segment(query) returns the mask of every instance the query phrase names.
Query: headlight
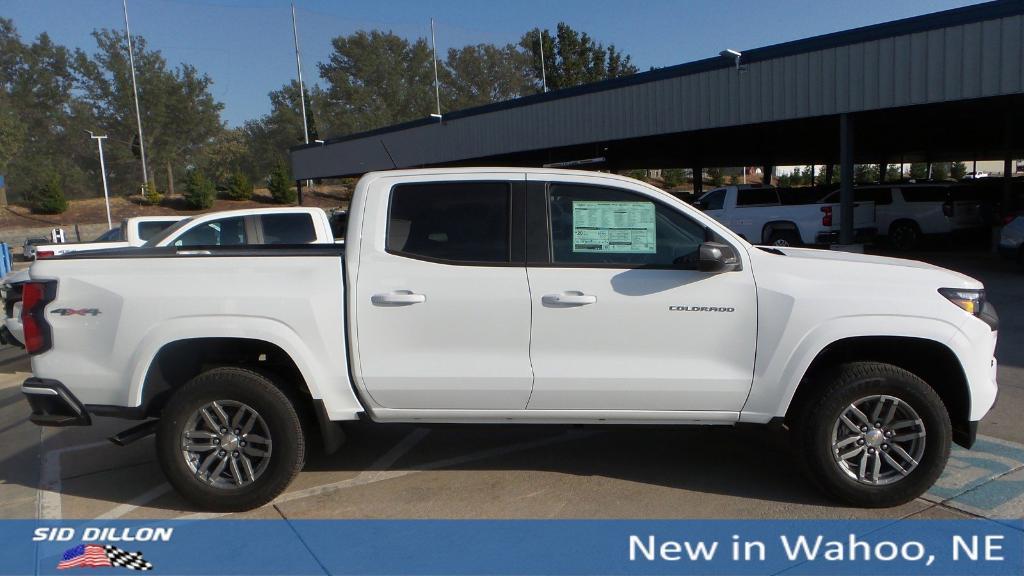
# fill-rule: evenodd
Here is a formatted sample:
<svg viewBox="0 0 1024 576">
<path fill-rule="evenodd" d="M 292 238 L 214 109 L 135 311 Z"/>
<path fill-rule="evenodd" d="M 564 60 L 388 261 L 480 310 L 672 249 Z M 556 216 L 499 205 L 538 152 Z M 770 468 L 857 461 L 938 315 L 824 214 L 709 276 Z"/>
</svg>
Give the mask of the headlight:
<svg viewBox="0 0 1024 576">
<path fill-rule="evenodd" d="M 976 316 L 980 316 L 981 310 L 985 301 L 985 290 L 958 289 L 950 288 L 942 288 L 937 291 L 955 305 L 972 315 Z"/>
</svg>

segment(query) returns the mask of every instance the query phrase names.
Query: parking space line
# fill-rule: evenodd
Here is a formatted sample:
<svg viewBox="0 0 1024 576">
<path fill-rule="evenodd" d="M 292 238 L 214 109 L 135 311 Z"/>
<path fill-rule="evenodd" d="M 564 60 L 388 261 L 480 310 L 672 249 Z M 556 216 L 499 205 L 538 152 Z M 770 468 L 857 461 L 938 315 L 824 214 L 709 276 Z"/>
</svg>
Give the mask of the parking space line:
<svg viewBox="0 0 1024 576">
<path fill-rule="evenodd" d="M 47 451 L 43 454 L 40 472 L 39 487 L 37 493 L 37 519 L 62 519 L 61 488 L 62 483 L 60 458 L 66 453 L 95 448 L 101 446 L 109 445 L 109 441 L 104 440 L 86 444 L 66 447 Z M 45 440 L 40 437 L 40 447 Z"/>
<path fill-rule="evenodd" d="M 96 517 L 96 520 L 101 520 L 118 519 L 130 513 L 136 509 L 156 499 L 170 491 L 172 488 L 169 484 L 165 482 L 148 490 L 132 499 L 128 502 L 117 506 L 107 512 Z"/>
</svg>

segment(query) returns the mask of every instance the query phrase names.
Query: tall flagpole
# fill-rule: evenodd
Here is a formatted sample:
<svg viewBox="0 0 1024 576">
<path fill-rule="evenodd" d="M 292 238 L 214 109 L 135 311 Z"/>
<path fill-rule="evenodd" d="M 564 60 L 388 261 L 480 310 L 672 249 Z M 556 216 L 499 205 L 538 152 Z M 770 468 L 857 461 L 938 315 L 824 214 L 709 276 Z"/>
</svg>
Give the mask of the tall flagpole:
<svg viewBox="0 0 1024 576">
<path fill-rule="evenodd" d="M 437 107 L 437 111 L 434 115 L 439 121 L 442 119 L 439 95 L 439 86 L 436 51 L 435 27 L 433 17 L 430 21 L 431 27 L 432 57 L 433 61 L 434 73 L 435 94 Z"/>
<path fill-rule="evenodd" d="M 139 143 L 143 177 L 143 183 L 148 185 L 148 177 L 142 126 L 134 64 L 134 59 L 127 7 L 127 0 L 123 0 L 123 5 L 125 22 L 131 75 L 138 132 Z"/>
<path fill-rule="evenodd" d="M 300 101 L 302 116 L 304 135 L 304 141 L 307 145 L 309 142 L 308 125 L 304 94 L 300 51 L 297 30 L 295 6 L 294 1 L 291 4 L 291 10 L 293 29 L 293 35 L 296 59 L 297 74 L 300 92 Z"/>
</svg>

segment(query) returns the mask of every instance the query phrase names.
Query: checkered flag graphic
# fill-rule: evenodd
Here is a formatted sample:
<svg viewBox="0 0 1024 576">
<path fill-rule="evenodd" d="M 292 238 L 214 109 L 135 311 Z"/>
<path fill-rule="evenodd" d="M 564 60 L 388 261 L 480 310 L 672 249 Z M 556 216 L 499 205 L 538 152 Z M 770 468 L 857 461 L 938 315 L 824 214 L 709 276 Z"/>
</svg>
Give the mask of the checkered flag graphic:
<svg viewBox="0 0 1024 576">
<path fill-rule="evenodd" d="M 153 564 L 145 560 L 141 552 L 127 552 L 115 546 L 105 544 L 104 549 L 106 554 L 110 561 L 112 566 L 125 568 L 133 570 L 149 571 L 153 569 Z"/>
</svg>

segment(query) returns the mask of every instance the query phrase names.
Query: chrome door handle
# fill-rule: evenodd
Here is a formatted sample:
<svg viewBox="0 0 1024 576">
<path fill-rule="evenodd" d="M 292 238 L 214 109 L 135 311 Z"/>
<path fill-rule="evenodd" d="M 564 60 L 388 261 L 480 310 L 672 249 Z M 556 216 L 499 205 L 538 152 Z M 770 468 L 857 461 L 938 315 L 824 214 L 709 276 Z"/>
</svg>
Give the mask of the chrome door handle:
<svg viewBox="0 0 1024 576">
<path fill-rule="evenodd" d="M 383 306 L 403 306 L 421 303 L 425 302 L 425 295 L 414 293 L 408 290 L 397 290 L 391 292 L 376 294 L 371 297 L 371 301 L 374 305 Z"/>
<path fill-rule="evenodd" d="M 542 296 L 542 303 L 557 306 L 580 306 L 594 304 L 597 300 L 596 296 L 585 294 L 579 291 L 569 291 L 561 293 L 549 294 Z"/>
</svg>

